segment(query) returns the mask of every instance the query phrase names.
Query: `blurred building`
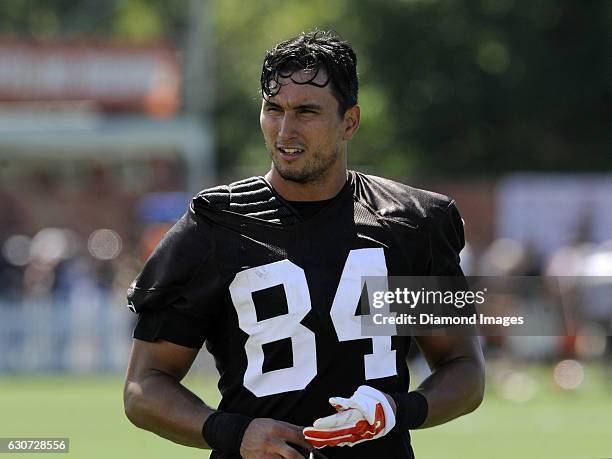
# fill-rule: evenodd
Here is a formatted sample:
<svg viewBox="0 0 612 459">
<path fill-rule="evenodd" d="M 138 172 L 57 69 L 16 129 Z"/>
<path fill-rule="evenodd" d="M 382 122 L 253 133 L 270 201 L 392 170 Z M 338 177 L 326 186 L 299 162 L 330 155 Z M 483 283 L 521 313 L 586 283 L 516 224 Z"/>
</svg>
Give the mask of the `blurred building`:
<svg viewBox="0 0 612 459">
<path fill-rule="evenodd" d="M 0 329 L 0 348 L 9 350 L 0 357 L 0 372 L 4 369 L 108 369 L 120 362 L 111 355 L 125 356 L 125 350 L 113 351 L 115 342 L 121 348 L 129 338 L 130 321 L 117 306 L 123 305 L 126 285 L 134 276 L 140 264 L 169 226 L 186 208 L 189 194 L 214 183 L 215 175 L 210 129 L 203 118 L 181 111 L 183 73 L 179 50 L 167 45 L 124 45 L 112 42 L 37 43 L 8 39 L 0 41 L 0 249 L 0 306 L 5 311 Z M 169 204 L 168 195 L 173 204 L 160 214 L 143 210 L 143 202 L 153 196 L 163 206 Z"/>
</svg>

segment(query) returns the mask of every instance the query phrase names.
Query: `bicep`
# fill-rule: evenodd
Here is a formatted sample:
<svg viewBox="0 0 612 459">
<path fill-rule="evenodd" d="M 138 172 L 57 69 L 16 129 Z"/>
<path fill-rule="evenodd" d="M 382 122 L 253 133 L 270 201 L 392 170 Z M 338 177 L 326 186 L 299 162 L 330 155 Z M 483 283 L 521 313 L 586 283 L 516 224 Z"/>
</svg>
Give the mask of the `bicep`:
<svg viewBox="0 0 612 459">
<path fill-rule="evenodd" d="M 469 359 L 481 364 L 484 360 L 481 347 L 477 337 L 471 336 L 421 336 L 415 338 L 419 347 L 429 366 L 432 370 L 443 364 L 454 360 Z"/>
<path fill-rule="evenodd" d="M 140 380 L 154 373 L 161 373 L 166 374 L 179 381 L 186 375 L 194 361 L 200 349 L 191 348 L 179 345 L 166 341 L 161 340 L 152 342 L 134 339 L 128 367 L 126 380 L 131 381 L 135 381 Z"/>
</svg>

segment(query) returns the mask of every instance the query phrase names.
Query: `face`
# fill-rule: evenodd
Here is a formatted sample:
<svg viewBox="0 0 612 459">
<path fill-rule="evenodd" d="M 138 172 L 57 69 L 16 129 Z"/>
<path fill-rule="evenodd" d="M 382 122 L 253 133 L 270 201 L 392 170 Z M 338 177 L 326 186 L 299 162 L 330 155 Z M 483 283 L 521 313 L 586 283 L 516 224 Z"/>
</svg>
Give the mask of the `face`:
<svg viewBox="0 0 612 459">
<path fill-rule="evenodd" d="M 358 128 L 359 107 L 352 107 L 342 118 L 338 112 L 339 103 L 331 92 L 330 85 L 322 88 L 307 84 L 296 84 L 289 78 L 280 79 L 282 87 L 276 95 L 267 100 L 263 99 L 260 117 L 260 122 L 266 145 L 272 159 L 273 167 L 284 180 L 300 183 L 323 182 L 327 176 L 346 170 L 346 143 Z M 326 75 L 318 75 L 315 82 L 323 84 L 327 79 Z M 299 81 L 299 77 L 308 77 L 302 72 L 297 72 L 292 78 Z"/>
</svg>

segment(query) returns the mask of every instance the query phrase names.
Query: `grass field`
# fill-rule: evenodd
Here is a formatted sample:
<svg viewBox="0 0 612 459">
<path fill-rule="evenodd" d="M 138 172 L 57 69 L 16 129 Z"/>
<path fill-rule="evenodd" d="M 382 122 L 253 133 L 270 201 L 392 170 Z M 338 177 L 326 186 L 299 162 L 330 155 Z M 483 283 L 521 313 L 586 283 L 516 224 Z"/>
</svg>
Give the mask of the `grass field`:
<svg viewBox="0 0 612 459">
<path fill-rule="evenodd" d="M 464 418 L 446 425 L 413 433 L 414 448 L 419 459 L 456 458 L 543 458 L 568 459 L 612 457 L 612 382 L 606 379 L 603 370 L 597 367 L 586 367 L 584 384 L 574 391 L 563 391 L 554 384 L 549 367 L 531 367 L 522 370 L 519 378 L 508 375 L 491 378 L 484 403 L 479 410 Z M 77 377 L 73 376 L 12 376 L 0 378 L 0 437 L 28 436 L 37 437 L 70 437 L 70 453 L 63 457 L 90 459 L 110 459 L 137 458 L 156 459 L 207 458 L 206 452 L 175 445 L 131 426 L 123 414 L 121 397 L 122 379 L 116 376 Z M 203 398 L 213 404 L 220 399 L 213 380 L 195 376 L 186 383 Z M 1 457 L 42 457 L 34 454 L 6 454 Z M 507 388 L 512 397 L 522 402 L 508 400 Z M 519 389 L 512 396 L 512 385 Z"/>
</svg>

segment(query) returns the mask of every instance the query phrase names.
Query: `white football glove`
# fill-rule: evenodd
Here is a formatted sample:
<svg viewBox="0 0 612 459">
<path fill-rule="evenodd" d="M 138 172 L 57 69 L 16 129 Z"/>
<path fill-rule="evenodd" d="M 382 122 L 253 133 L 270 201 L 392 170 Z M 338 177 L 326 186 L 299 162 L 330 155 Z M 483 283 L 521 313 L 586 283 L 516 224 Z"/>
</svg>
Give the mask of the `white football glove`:
<svg viewBox="0 0 612 459">
<path fill-rule="evenodd" d="M 390 432 L 395 425 L 395 415 L 389 402 L 384 393 L 369 386 L 360 386 L 350 398 L 334 397 L 330 398 L 329 402 L 339 413 L 318 419 L 314 422 L 312 427 L 308 427 L 303 430 L 306 440 L 316 448 L 322 448 L 326 446 L 352 446 L 367 441 L 379 438 Z"/>
</svg>

